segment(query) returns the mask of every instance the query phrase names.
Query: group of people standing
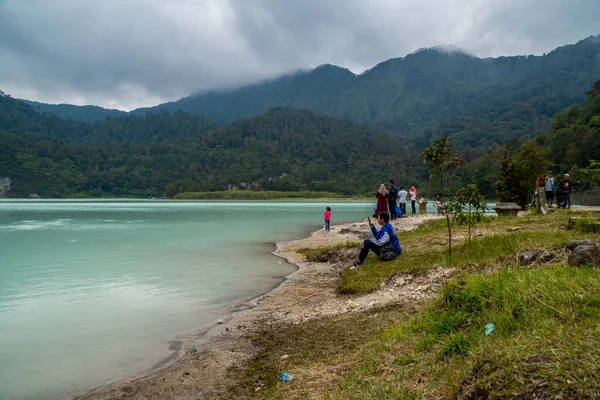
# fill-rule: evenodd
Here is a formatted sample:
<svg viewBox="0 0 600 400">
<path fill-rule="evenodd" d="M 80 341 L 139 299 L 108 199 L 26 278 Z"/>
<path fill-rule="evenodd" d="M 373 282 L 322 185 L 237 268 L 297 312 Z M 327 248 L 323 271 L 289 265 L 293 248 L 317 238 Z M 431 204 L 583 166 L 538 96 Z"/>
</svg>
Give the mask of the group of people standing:
<svg viewBox="0 0 600 400">
<path fill-rule="evenodd" d="M 549 171 L 547 175 L 543 180 L 541 175 L 539 175 L 536 183 L 537 190 L 541 190 L 543 187 L 547 206 L 552 209 L 555 199 L 557 207 L 567 208 L 571 208 L 571 195 L 574 184 L 570 179 L 570 175 L 568 173 L 564 174 L 563 179 L 556 186 L 553 171 Z"/>
<path fill-rule="evenodd" d="M 369 218 L 369 225 L 375 240 L 368 239 L 363 242 L 357 259 L 350 269 L 357 269 L 363 264 L 370 250 L 374 252 L 381 260 L 386 261 L 392 260 L 402 253 L 402 249 L 393 226 L 388 222 L 392 219 L 396 219 L 406 214 L 406 205 L 408 196 L 410 196 L 412 214 L 416 214 L 417 190 L 413 185 L 408 193 L 403 187 L 397 188 L 393 180 L 389 180 L 387 189 L 382 183 L 376 193 L 377 202 L 373 216 L 381 227 L 378 231 Z M 397 205 L 399 208 L 400 213 L 397 213 Z"/>
<path fill-rule="evenodd" d="M 388 189 L 386 189 L 385 184 L 381 184 L 376 193 L 377 202 L 373 217 L 377 217 L 382 212 L 387 212 L 392 220 L 407 214 L 406 213 L 406 205 L 408 196 L 410 196 L 412 214 L 416 214 L 417 190 L 413 185 L 408 193 L 402 186 L 398 189 L 393 180 L 389 180 L 388 185 Z M 399 216 L 397 212 L 397 205 L 401 211 Z"/>
</svg>

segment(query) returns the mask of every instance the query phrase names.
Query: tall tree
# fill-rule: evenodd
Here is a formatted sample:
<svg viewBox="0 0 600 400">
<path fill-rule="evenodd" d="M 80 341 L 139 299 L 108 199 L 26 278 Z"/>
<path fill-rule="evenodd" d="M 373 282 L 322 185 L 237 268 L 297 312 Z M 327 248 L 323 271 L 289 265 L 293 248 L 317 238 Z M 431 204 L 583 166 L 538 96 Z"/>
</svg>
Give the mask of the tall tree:
<svg viewBox="0 0 600 400">
<path fill-rule="evenodd" d="M 498 196 L 502 202 L 516 202 L 524 209 L 530 202 L 531 196 L 535 189 L 535 184 L 538 174 L 544 175 L 553 164 L 550 155 L 550 149 L 539 145 L 536 141 L 532 139 L 523 143 L 518 146 L 513 146 L 516 150 L 507 149 L 501 163 L 501 170 L 502 178 L 496 182 L 496 188 Z"/>
</svg>

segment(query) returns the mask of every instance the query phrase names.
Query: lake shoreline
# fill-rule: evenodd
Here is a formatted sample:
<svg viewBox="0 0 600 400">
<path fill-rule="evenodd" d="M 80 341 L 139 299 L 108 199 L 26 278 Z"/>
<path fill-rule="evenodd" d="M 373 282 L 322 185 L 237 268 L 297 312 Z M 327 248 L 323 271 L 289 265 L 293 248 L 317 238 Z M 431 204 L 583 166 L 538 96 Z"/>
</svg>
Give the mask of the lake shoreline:
<svg viewBox="0 0 600 400">
<path fill-rule="evenodd" d="M 336 283 L 340 275 L 351 262 L 346 260 L 332 264 L 307 262 L 298 250 L 302 248 L 320 248 L 350 241 L 361 241 L 370 234 L 366 221 L 334 225 L 330 234 L 321 229 L 313 232 L 303 239 L 275 243 L 273 254 L 296 266 L 297 270 L 288 275 L 274 288 L 250 300 L 236 303 L 233 310 L 215 324 L 207 327 L 181 343 L 172 356 L 146 373 L 114 383 L 99 387 L 74 398 L 80 400 L 138 399 L 160 399 L 171 398 L 184 399 L 227 396 L 230 368 L 241 368 L 258 350 L 250 338 L 266 326 L 282 323 L 300 324 L 306 320 L 323 316 L 357 311 L 398 299 L 393 296 L 385 296 L 381 293 L 373 293 L 349 305 L 347 298 L 336 293 Z M 398 219 L 393 222 L 401 237 L 401 232 L 413 230 L 424 221 L 440 217 L 428 215 Z"/>
</svg>

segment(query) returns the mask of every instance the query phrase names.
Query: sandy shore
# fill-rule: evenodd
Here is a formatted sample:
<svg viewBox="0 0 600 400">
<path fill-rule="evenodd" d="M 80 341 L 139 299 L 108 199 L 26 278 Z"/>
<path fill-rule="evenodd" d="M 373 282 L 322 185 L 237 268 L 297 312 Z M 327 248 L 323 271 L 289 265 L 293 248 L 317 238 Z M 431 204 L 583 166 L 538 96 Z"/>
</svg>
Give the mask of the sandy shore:
<svg viewBox="0 0 600 400">
<path fill-rule="evenodd" d="M 248 334 L 268 326 L 275 326 L 281 323 L 301 323 L 305 320 L 322 316 L 354 312 L 395 302 L 411 301 L 433 295 L 454 272 L 453 270 L 440 268 L 420 277 L 406 276 L 399 274 L 386 280 L 378 291 L 359 297 L 340 296 L 336 291 L 336 284 L 341 272 L 351 264 L 359 249 L 343 251 L 325 262 L 306 262 L 297 250 L 303 248 L 319 248 L 349 241 L 360 241 L 371 236 L 367 222 L 333 225 L 330 234 L 320 230 L 301 240 L 277 243 L 275 254 L 298 266 L 298 270 L 290 275 L 274 290 L 247 302 L 236 304 L 232 315 L 227 319 L 218 323 L 199 338 L 190 339 L 173 358 L 147 374 L 99 388 L 77 398 L 83 400 L 131 399 L 182 399 L 212 399 L 227 398 L 228 369 L 233 366 L 240 366 L 258 351 L 247 338 Z M 438 217 L 427 215 L 400 219 L 392 222 L 402 243 L 402 232 L 413 230 L 425 220 Z"/>
</svg>

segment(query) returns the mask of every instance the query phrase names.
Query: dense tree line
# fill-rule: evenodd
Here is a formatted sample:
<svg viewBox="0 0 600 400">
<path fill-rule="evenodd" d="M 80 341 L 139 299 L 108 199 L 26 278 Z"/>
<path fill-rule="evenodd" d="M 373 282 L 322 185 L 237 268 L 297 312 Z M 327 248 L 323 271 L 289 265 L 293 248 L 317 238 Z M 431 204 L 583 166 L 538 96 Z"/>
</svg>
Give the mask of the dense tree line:
<svg viewBox="0 0 600 400">
<path fill-rule="evenodd" d="M 296 191 L 303 190 L 336 192 L 349 195 L 369 193 L 392 176 L 406 184 L 420 184 L 426 180 L 426 173 L 413 146 L 405 146 L 398 136 L 369 127 L 306 111 L 289 108 L 275 108 L 260 116 L 221 127 L 209 120 L 181 112 L 173 114 L 163 112 L 112 118 L 93 124 L 60 119 L 50 114 L 39 114 L 29 105 L 6 96 L 0 96 L 0 175 L 12 178 L 12 195 L 25 196 L 31 193 L 52 197 L 124 195 L 141 196 L 172 196 L 180 192 L 224 190 L 232 187 L 265 190 Z"/>
<path fill-rule="evenodd" d="M 93 123 L 109 117 L 116 117 L 125 115 L 127 112 L 114 109 L 107 109 L 97 106 L 93 106 L 89 105 L 85 106 L 80 106 L 68 104 L 48 104 L 26 100 L 22 100 L 41 113 L 51 113 L 66 119 L 73 119 L 77 121 Z"/>
</svg>

